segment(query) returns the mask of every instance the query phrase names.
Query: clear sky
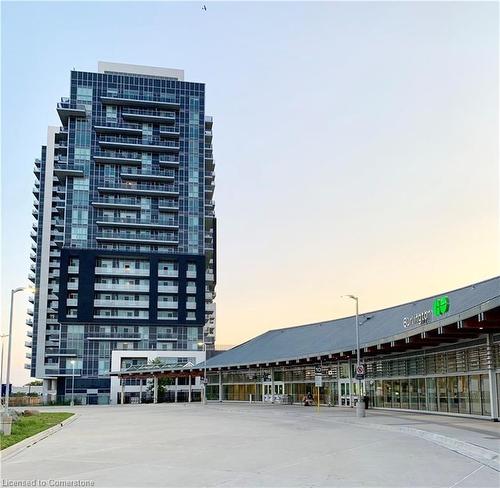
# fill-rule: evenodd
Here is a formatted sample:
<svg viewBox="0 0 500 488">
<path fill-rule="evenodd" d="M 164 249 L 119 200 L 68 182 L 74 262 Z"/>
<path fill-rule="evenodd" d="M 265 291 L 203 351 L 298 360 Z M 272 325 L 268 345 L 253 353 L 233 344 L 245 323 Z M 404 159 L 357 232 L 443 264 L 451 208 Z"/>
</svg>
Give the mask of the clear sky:
<svg viewBox="0 0 500 488">
<path fill-rule="evenodd" d="M 268 329 L 334 318 L 352 313 L 352 303 L 339 298 L 343 293 L 358 293 L 362 311 L 377 309 L 452 289 L 499 274 L 498 81 L 498 3 L 372 3 L 207 3 L 207 12 L 201 9 L 202 3 L 89 3 L 2 3 L 2 328 L 6 333 L 9 289 L 28 283 L 33 174 L 33 162 L 46 138 L 46 125 L 60 125 L 54 106 L 61 96 L 68 96 L 70 69 L 96 71 L 98 60 L 183 68 L 187 80 L 207 83 L 207 113 L 214 116 L 214 151 L 216 163 L 216 206 L 218 226 L 217 340 L 221 344 L 236 344 Z M 27 296 L 18 295 L 15 317 L 14 384 L 28 381 L 24 368 Z"/>
</svg>

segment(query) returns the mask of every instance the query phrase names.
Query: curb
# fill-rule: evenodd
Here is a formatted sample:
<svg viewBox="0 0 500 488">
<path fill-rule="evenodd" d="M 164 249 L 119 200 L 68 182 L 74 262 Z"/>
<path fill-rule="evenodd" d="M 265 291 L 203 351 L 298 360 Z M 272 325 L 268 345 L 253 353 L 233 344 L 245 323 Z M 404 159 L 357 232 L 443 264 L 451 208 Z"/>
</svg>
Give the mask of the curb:
<svg viewBox="0 0 500 488">
<path fill-rule="evenodd" d="M 9 459 L 46 438 L 62 429 L 66 425 L 76 420 L 79 415 L 75 413 L 73 415 L 62 422 L 34 435 L 23 440 L 11 446 L 0 451 L 0 460 L 3 462 Z"/>
<path fill-rule="evenodd" d="M 418 437 L 436 444 L 470 458 L 499 472 L 500 472 L 500 453 L 463 441 L 451 437 L 427 431 L 406 426 L 398 426 L 383 424 L 338 421 L 342 423 L 380 430 L 402 433 Z"/>
</svg>

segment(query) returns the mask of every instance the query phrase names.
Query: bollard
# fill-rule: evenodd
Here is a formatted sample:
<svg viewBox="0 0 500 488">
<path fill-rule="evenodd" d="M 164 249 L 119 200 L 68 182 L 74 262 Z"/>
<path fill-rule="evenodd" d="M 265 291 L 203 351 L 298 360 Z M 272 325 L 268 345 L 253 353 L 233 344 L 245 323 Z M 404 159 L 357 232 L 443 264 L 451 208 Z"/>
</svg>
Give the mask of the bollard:
<svg viewBox="0 0 500 488">
<path fill-rule="evenodd" d="M 11 435 L 12 423 L 12 417 L 7 415 L 2 415 L 1 418 L 1 432 L 6 436 L 7 436 Z"/>
<path fill-rule="evenodd" d="M 356 405 L 356 417 L 358 418 L 362 418 L 366 416 L 365 408 L 365 404 L 364 401 L 358 401 Z"/>
</svg>

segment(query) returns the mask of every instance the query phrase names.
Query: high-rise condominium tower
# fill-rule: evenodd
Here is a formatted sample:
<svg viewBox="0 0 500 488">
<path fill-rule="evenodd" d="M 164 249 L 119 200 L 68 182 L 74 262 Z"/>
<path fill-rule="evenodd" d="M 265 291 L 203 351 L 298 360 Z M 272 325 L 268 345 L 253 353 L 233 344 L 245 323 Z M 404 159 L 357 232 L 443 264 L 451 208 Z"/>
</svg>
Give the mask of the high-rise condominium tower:
<svg viewBox="0 0 500 488">
<path fill-rule="evenodd" d="M 34 215 L 31 278 L 37 288 L 28 320 L 32 363 L 26 365 L 33 377 L 43 379 L 45 400 L 68 399 L 73 392 L 88 403 L 109 402 L 111 357 L 114 350 L 166 350 L 172 362 L 190 360 L 192 352 L 213 348 L 215 333 L 216 222 L 214 212 L 214 164 L 212 152 L 212 118 L 205 114 L 205 84 L 184 81 L 184 71 L 100 62 L 98 72 L 71 71 L 70 98 L 63 98 L 57 107 L 62 126 L 48 128 L 47 144 L 42 147 L 41 158 L 35 162 Z"/>
</svg>

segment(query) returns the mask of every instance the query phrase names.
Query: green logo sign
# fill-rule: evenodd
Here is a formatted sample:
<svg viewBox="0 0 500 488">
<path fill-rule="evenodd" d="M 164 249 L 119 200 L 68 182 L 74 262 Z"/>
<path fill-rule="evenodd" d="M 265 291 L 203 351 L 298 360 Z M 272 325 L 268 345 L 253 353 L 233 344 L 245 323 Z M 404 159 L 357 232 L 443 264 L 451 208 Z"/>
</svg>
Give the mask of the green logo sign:
<svg viewBox="0 0 500 488">
<path fill-rule="evenodd" d="M 438 317 L 448 312 L 449 310 L 449 299 L 447 296 L 443 296 L 438 298 L 434 300 L 433 307 L 433 311 L 435 316 Z"/>
</svg>

